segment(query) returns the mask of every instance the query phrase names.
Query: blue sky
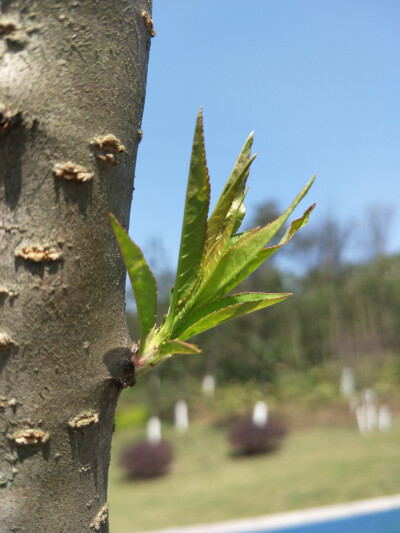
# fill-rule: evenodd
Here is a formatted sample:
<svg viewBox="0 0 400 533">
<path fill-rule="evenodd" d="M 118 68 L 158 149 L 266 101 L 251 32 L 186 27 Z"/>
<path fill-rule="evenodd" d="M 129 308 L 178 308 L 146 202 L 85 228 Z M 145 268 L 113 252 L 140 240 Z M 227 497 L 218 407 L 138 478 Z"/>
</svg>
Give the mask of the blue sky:
<svg viewBox="0 0 400 533">
<path fill-rule="evenodd" d="M 395 214 L 388 222 L 388 251 L 400 251 L 400 213 L 397 207 L 400 196 L 400 3 L 396 0 L 201 0 L 153 0 L 153 18 L 157 34 L 151 45 L 146 101 L 142 126 L 144 136 L 139 148 L 130 229 L 130 235 L 147 254 L 153 236 L 159 237 L 167 252 L 169 266 L 174 267 L 178 254 L 187 176 L 195 118 L 201 104 L 204 109 L 205 139 L 212 191 L 211 203 L 217 199 L 247 135 L 255 130 L 254 150 L 259 153 L 250 173 L 247 201 L 248 218 L 261 202 L 273 199 L 284 209 L 315 171 L 318 178 L 302 207 L 318 202 L 310 224 L 316 225 L 329 215 L 363 226 L 366 209 L 372 206 L 395 208 Z"/>
</svg>

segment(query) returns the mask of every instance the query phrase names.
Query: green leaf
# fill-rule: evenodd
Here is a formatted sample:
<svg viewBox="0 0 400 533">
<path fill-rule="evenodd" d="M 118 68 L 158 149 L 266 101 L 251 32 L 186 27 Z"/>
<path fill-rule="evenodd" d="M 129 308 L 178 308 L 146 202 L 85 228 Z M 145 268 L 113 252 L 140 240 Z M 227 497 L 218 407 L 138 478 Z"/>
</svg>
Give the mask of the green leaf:
<svg viewBox="0 0 400 533">
<path fill-rule="evenodd" d="M 159 355 L 162 356 L 169 354 L 197 354 L 201 353 L 201 349 L 197 346 L 193 344 L 188 343 L 178 339 L 171 339 L 173 340 L 166 341 L 162 343 L 159 349 Z"/>
<path fill-rule="evenodd" d="M 277 249 L 281 247 L 287 243 L 297 231 L 307 224 L 310 214 L 317 204 L 315 203 L 309 207 L 304 213 L 301 217 L 293 221 L 279 243 L 279 244 L 274 247 L 272 247 Z"/>
<path fill-rule="evenodd" d="M 290 293 L 271 294 L 267 293 L 240 293 L 238 294 L 224 298 L 202 308 L 188 316 L 184 322 L 178 327 L 174 335 L 182 340 L 185 340 L 204 331 L 216 326 L 221 323 L 282 301 L 291 295 Z"/>
<path fill-rule="evenodd" d="M 190 165 L 181 240 L 174 295 L 174 301 L 178 302 L 186 297 L 197 278 L 203 257 L 206 237 L 207 219 L 210 195 L 210 188 L 208 171 L 205 156 L 203 128 L 202 109 L 200 109 L 196 123 Z"/>
<path fill-rule="evenodd" d="M 240 227 L 246 213 L 246 209 L 244 204 L 244 200 L 248 190 L 244 191 L 244 190 L 238 194 L 233 201 L 232 204 L 220 229 L 220 234 L 221 234 L 234 216 L 235 222 L 232 232 L 232 238 Z"/>
<path fill-rule="evenodd" d="M 129 237 L 127 233 L 117 220 L 113 214 L 109 213 L 110 220 L 122 255 L 123 260 L 129 276 L 135 297 L 141 329 L 141 343 L 143 344 L 148 334 L 154 325 L 156 320 L 156 309 L 157 293 L 156 282 L 151 270 L 146 262 L 140 249 Z"/>
<path fill-rule="evenodd" d="M 232 218 L 229 225 L 225 229 L 223 233 L 208 253 L 204 262 L 202 269 L 200 281 L 198 288 L 196 288 L 193 297 L 196 298 L 197 293 L 201 292 L 202 288 L 213 274 L 221 260 L 225 252 L 235 224 L 235 220 L 236 219 Z"/>
<path fill-rule="evenodd" d="M 231 279 L 231 280 L 224 288 L 224 293 L 226 294 L 236 287 L 239 283 L 245 279 L 260 266 L 267 259 L 273 255 L 276 251 L 287 243 L 297 231 L 307 223 L 310 215 L 316 204 L 311 205 L 299 219 L 294 220 L 279 243 L 274 246 L 262 249 L 252 261 L 247 264 L 243 270 L 239 272 L 237 276 Z"/>
<path fill-rule="evenodd" d="M 241 172 L 237 177 L 237 179 L 223 197 L 218 202 L 208 222 L 208 232 L 207 249 L 210 248 L 229 222 L 234 212 L 234 217 L 239 209 L 243 204 L 242 215 L 238 225 L 239 227 L 245 214 L 244 201 L 245 194 L 244 189 L 244 185 L 248 174 L 249 168 L 256 156 L 256 153 L 244 166 Z"/>
<path fill-rule="evenodd" d="M 218 205 L 219 201 L 225 196 L 236 180 L 238 175 L 242 173 L 244 166 L 247 165 L 249 159 L 254 138 L 254 132 L 251 132 L 244 144 L 238 158 L 226 183 L 217 204 Z M 244 189 L 246 179 L 241 188 Z"/>
<path fill-rule="evenodd" d="M 253 142 L 253 134 L 252 132 L 246 141 L 224 188 L 208 221 L 208 230 L 207 249 L 210 249 L 221 232 L 222 227 L 232 204 L 238 196 L 241 196 L 244 190 L 250 166 L 256 156 L 255 154 L 250 160 L 251 147 Z"/>
<path fill-rule="evenodd" d="M 233 203 L 231 209 L 234 209 L 235 209 L 236 202 L 239 204 L 238 213 L 235 224 L 232 234 L 234 235 L 239 229 L 245 216 L 246 212 L 246 208 L 244 202 L 245 197 L 248 189 L 244 190 L 246 191 L 243 191 L 242 195 L 237 197 Z M 227 215 L 227 219 L 229 219 L 231 212 L 231 210 L 230 210 Z"/>
<path fill-rule="evenodd" d="M 196 285 L 191 292 L 189 297 L 185 301 L 183 309 L 182 307 L 181 315 L 186 315 L 196 303 L 197 296 L 202 290 L 203 286 L 207 283 L 208 279 L 212 276 L 227 249 L 228 244 L 234 231 L 237 226 L 237 219 L 242 217 L 241 209 L 240 211 L 241 205 L 239 202 L 235 204 L 236 212 L 232 211 L 230 218 L 223 232 L 216 241 L 212 247 L 207 253 L 202 266 L 200 272 Z"/>
<path fill-rule="evenodd" d="M 288 209 L 279 217 L 274 221 L 263 227 L 257 229 L 236 243 L 225 253 L 213 275 L 205 286 L 198 300 L 198 304 L 203 305 L 213 299 L 219 298 L 230 291 L 227 287 L 232 287 L 231 281 L 235 279 L 258 254 L 263 247 L 269 242 L 280 229 L 298 204 L 308 191 L 314 181 L 315 175 L 312 178 L 297 196 Z"/>
<path fill-rule="evenodd" d="M 248 237 L 249 235 L 258 231 L 259 227 L 257 227 L 242 232 L 232 236 L 228 244 L 228 248 L 231 248 L 236 245 L 242 240 Z"/>
</svg>

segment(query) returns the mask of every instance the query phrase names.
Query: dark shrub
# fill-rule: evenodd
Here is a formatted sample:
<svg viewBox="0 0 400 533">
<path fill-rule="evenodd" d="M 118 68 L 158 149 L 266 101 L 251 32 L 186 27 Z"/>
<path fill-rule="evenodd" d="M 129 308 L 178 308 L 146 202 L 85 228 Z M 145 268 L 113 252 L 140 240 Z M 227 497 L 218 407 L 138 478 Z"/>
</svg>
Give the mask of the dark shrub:
<svg viewBox="0 0 400 533">
<path fill-rule="evenodd" d="M 234 448 L 237 455 L 252 455 L 272 452 L 278 448 L 286 434 L 286 427 L 281 423 L 273 419 L 269 419 L 266 425 L 261 427 L 254 424 L 251 419 L 244 419 L 233 426 L 230 432 L 229 440 Z"/>
<path fill-rule="evenodd" d="M 172 459 L 172 452 L 170 447 L 167 442 L 163 441 L 159 443 L 151 443 L 147 441 L 141 441 L 126 449 L 122 455 L 120 460 L 120 464 L 128 473 L 130 477 L 137 479 L 144 479 L 156 477 L 165 474 Z"/>
</svg>

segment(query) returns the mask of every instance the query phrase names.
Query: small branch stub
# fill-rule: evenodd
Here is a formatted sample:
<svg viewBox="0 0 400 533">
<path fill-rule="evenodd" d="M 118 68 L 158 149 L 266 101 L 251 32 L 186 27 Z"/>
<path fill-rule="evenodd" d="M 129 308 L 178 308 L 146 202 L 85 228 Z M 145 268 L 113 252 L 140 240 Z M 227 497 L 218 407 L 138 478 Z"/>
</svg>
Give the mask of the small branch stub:
<svg viewBox="0 0 400 533">
<path fill-rule="evenodd" d="M 62 252 L 53 247 L 46 245 L 38 245 L 34 246 L 24 246 L 19 250 L 15 252 L 15 257 L 34 262 L 50 262 L 57 261 L 62 259 Z"/>
<path fill-rule="evenodd" d="M 106 521 L 108 516 L 108 512 L 109 506 L 108 504 L 105 504 L 100 510 L 90 525 L 90 529 L 94 531 L 100 531 L 102 526 Z"/>
<path fill-rule="evenodd" d="M 68 426 L 73 429 L 76 430 L 95 424 L 99 422 L 99 417 L 98 413 L 92 412 L 83 412 L 78 415 L 68 422 Z"/>
<path fill-rule="evenodd" d="M 156 33 L 154 29 L 154 25 L 153 21 L 150 16 L 148 12 L 144 11 L 142 13 L 142 17 L 145 23 L 146 28 L 150 36 L 152 37 L 156 36 Z"/>
<path fill-rule="evenodd" d="M 73 180 L 84 183 L 92 179 L 94 175 L 92 172 L 87 171 L 87 169 L 70 161 L 63 164 L 58 164 L 53 168 L 53 172 L 55 177 L 62 178 L 68 180 Z"/>
<path fill-rule="evenodd" d="M 39 429 L 30 428 L 24 429 L 14 432 L 9 438 L 13 441 L 19 446 L 23 446 L 38 445 L 44 444 L 48 441 L 50 437 L 49 433 L 43 431 Z"/>
<path fill-rule="evenodd" d="M 0 351 L 6 350 L 10 348 L 15 345 L 15 344 L 8 334 L 3 332 L 0 332 Z"/>
</svg>

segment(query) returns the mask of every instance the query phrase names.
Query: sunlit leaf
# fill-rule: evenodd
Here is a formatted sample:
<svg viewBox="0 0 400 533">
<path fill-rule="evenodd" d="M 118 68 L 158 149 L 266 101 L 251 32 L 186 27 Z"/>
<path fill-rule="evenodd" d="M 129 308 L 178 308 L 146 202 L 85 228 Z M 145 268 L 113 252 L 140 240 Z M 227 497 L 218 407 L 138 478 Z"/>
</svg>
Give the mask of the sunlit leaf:
<svg viewBox="0 0 400 533">
<path fill-rule="evenodd" d="M 250 151 L 253 137 L 252 134 L 246 142 L 241 154 L 237 161 L 230 177 L 208 221 L 208 231 L 207 250 L 211 247 L 220 233 L 224 223 L 226 224 L 227 216 L 231 208 L 236 212 L 238 206 L 232 206 L 234 201 L 242 198 L 250 166 L 255 159 L 256 155 L 249 159 Z"/>
<path fill-rule="evenodd" d="M 248 190 L 243 190 L 237 194 L 226 216 L 226 218 L 221 227 L 220 232 L 221 234 L 234 216 L 235 220 L 235 223 L 232 230 L 232 238 L 240 227 L 246 213 L 246 209 L 244 204 L 244 200 Z"/>
<path fill-rule="evenodd" d="M 245 279 L 270 257 L 280 248 L 284 246 L 300 228 L 306 225 L 311 212 L 314 208 L 316 204 L 312 204 L 300 218 L 293 221 L 279 243 L 274 246 L 262 249 L 252 261 L 247 264 L 243 270 L 239 272 L 237 276 L 231 279 L 231 280 L 224 288 L 224 295 L 236 287 L 239 283 Z"/>
<path fill-rule="evenodd" d="M 148 334 L 154 325 L 156 318 L 156 307 L 157 293 L 156 282 L 151 270 L 146 262 L 140 249 L 129 237 L 127 233 L 112 213 L 109 213 L 110 219 L 121 253 L 126 268 L 130 279 L 136 302 L 141 329 L 141 342 L 144 342 Z"/>
<path fill-rule="evenodd" d="M 236 180 L 238 175 L 241 174 L 244 167 L 248 162 L 250 158 L 251 150 L 254 138 L 254 132 L 251 132 L 244 144 L 236 162 L 228 179 L 221 194 L 219 199 L 216 205 L 217 205 L 223 197 L 227 194 L 229 190 L 233 185 Z M 242 189 L 244 189 L 247 177 L 246 175 L 242 185 Z"/>
<path fill-rule="evenodd" d="M 204 254 L 206 235 L 207 219 L 210 195 L 209 176 L 205 156 L 203 129 L 202 110 L 200 110 L 196 122 L 190 166 L 181 240 L 174 295 L 176 303 L 185 298 L 196 280 Z"/>
<path fill-rule="evenodd" d="M 162 356 L 168 354 L 197 354 L 201 353 L 201 349 L 195 345 L 183 341 L 178 339 L 171 339 L 173 340 L 166 341 L 161 345 L 159 351 L 159 355 Z"/>
<path fill-rule="evenodd" d="M 271 294 L 265 293 L 242 293 L 224 298 L 202 308 L 188 316 L 184 323 L 183 322 L 173 334 L 183 340 L 187 339 L 219 324 L 265 307 L 270 306 L 283 300 L 290 296 L 290 293 Z"/>
<path fill-rule="evenodd" d="M 227 251 L 221 260 L 213 275 L 208 281 L 199 297 L 198 301 L 201 306 L 213 299 L 221 297 L 230 290 L 226 288 L 231 286 L 231 280 L 235 279 L 258 254 L 263 248 L 276 234 L 281 228 L 295 208 L 310 188 L 314 180 L 314 176 L 296 197 L 288 209 L 279 217 L 274 221 L 258 229 L 236 243 Z"/>
<path fill-rule="evenodd" d="M 232 248 L 242 240 L 246 238 L 251 234 L 256 232 L 260 228 L 256 227 L 242 232 L 234 235 L 230 238 L 228 245 L 228 248 Z"/>
<path fill-rule="evenodd" d="M 220 237 L 215 243 L 207 255 L 205 259 L 204 264 L 202 268 L 202 274 L 200 283 L 197 291 L 201 291 L 203 286 L 207 283 L 208 279 L 212 276 L 214 272 L 222 258 L 225 252 L 235 224 L 235 218 L 232 217 L 230 224 L 226 227 L 224 231 Z"/>
<path fill-rule="evenodd" d="M 113 216 L 111 220 L 131 280 L 137 303 L 139 317 L 142 329 L 140 350 L 132 356 L 137 375 L 142 375 L 176 353 L 200 353 L 199 347 L 184 341 L 189 338 L 224 322 L 285 300 L 291 293 L 243 293 L 227 296 L 229 292 L 282 246 L 287 243 L 298 230 L 305 225 L 314 206 L 310 207 L 299 219 L 293 221 L 280 242 L 273 246 L 265 247 L 282 227 L 312 184 L 314 176 L 280 217 L 266 225 L 237 234 L 246 212 L 244 201 L 246 194 L 246 183 L 250 166 L 255 156 L 251 157 L 253 133 L 246 141 L 211 216 L 207 219 L 210 197 L 210 186 L 205 154 L 202 115 L 201 109 L 196 121 L 187 188 L 181 240 L 175 286 L 171 289 L 169 311 L 158 328 L 155 322 L 155 310 L 156 290 L 154 278 L 140 251 Z"/>
<path fill-rule="evenodd" d="M 240 201 L 235 204 L 236 213 L 233 208 L 228 222 L 222 234 L 221 234 L 207 254 L 202 265 L 198 282 L 192 293 L 186 302 L 185 305 L 184 313 L 191 309 L 197 298 L 198 293 L 202 291 L 203 286 L 207 284 L 208 281 L 212 276 L 228 247 L 231 237 L 237 226 L 237 219 L 242 217 Z"/>
</svg>

